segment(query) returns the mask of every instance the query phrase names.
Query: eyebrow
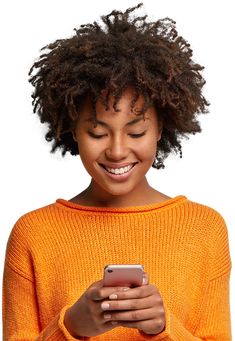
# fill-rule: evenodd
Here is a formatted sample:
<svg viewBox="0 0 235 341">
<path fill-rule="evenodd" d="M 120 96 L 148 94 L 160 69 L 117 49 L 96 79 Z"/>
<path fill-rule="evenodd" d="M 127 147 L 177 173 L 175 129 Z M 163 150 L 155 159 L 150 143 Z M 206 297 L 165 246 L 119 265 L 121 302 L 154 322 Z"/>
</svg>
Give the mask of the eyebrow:
<svg viewBox="0 0 235 341">
<path fill-rule="evenodd" d="M 125 126 L 128 126 L 133 125 L 138 122 L 144 119 L 143 118 L 143 117 L 139 118 L 135 118 L 134 120 L 127 122 Z M 108 127 L 110 126 L 106 123 L 102 121 L 98 120 L 96 120 L 96 123 L 106 127 Z M 87 122 L 92 122 L 94 120 L 91 116 L 91 118 L 89 118 L 86 120 L 84 121 Z M 149 118 L 145 118 L 145 120 L 147 119 Z"/>
</svg>

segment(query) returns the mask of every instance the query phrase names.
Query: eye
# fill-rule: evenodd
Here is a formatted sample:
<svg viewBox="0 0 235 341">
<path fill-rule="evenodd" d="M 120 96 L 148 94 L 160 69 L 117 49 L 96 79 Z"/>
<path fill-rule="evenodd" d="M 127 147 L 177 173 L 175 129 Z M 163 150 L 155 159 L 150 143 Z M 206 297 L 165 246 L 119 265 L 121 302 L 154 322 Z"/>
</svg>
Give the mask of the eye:
<svg viewBox="0 0 235 341">
<path fill-rule="evenodd" d="M 103 137 L 104 136 L 106 135 L 96 135 L 91 132 L 88 132 L 89 135 L 94 138 L 98 139 Z"/>
<path fill-rule="evenodd" d="M 142 132 L 144 133 L 136 134 L 131 134 L 129 135 L 133 138 L 138 138 L 144 136 L 146 133 L 146 131 Z"/>
</svg>

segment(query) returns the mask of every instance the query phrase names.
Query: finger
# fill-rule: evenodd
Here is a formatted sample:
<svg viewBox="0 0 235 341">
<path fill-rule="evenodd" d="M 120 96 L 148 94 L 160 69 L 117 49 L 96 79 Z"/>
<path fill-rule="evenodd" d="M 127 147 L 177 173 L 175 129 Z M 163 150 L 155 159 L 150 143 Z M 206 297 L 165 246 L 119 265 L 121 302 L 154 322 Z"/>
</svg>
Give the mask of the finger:
<svg viewBox="0 0 235 341">
<path fill-rule="evenodd" d="M 145 320 L 152 319 L 156 318 L 156 310 L 151 308 L 149 309 L 143 309 L 126 311 L 118 312 L 108 311 L 103 314 L 103 316 L 104 320 L 121 321 L 141 321 Z"/>
<path fill-rule="evenodd" d="M 138 298 L 142 298 L 154 295 L 159 292 L 158 291 L 157 289 L 154 285 L 148 284 L 150 285 L 144 285 L 140 287 L 131 288 L 130 290 L 124 291 L 114 291 L 109 297 L 110 300 L 124 300 Z"/>
<path fill-rule="evenodd" d="M 118 321 L 103 321 L 102 328 L 104 333 L 109 331 L 119 326 L 120 326 Z"/>
<path fill-rule="evenodd" d="M 147 297 L 138 299 L 134 299 L 115 301 L 103 301 L 100 305 L 101 310 L 104 311 L 117 311 L 122 310 L 120 311 L 127 310 L 134 310 L 150 308 L 153 306 L 153 300 L 152 296 Z"/>
<path fill-rule="evenodd" d="M 93 288 L 99 288 L 103 286 L 103 280 L 98 280 L 100 281 L 97 281 L 91 284 L 88 289 Z"/>
<path fill-rule="evenodd" d="M 102 300 L 107 298 L 115 292 L 119 293 L 121 292 L 125 292 L 131 288 L 125 287 L 103 287 L 100 282 L 97 285 L 94 285 L 87 290 L 87 298 L 92 300 L 97 301 Z"/>
<path fill-rule="evenodd" d="M 162 332 L 164 330 L 165 326 L 165 321 L 160 318 L 161 319 L 149 320 L 139 321 L 135 322 L 125 321 L 118 321 L 118 326 L 120 326 L 130 328 L 135 328 L 143 331 L 147 334 L 158 334 Z M 113 322 L 117 322 L 115 321 L 111 321 L 111 325 Z"/>
<path fill-rule="evenodd" d="M 102 286 L 102 285 L 101 281 L 98 281 L 89 286 L 87 290 L 86 290 L 84 294 L 85 296 L 88 300 L 99 299 L 99 295 L 98 294 L 99 290 Z"/>
<path fill-rule="evenodd" d="M 143 274 L 143 278 L 142 285 L 146 285 L 149 284 L 149 277 L 148 273 L 144 272 Z"/>
</svg>

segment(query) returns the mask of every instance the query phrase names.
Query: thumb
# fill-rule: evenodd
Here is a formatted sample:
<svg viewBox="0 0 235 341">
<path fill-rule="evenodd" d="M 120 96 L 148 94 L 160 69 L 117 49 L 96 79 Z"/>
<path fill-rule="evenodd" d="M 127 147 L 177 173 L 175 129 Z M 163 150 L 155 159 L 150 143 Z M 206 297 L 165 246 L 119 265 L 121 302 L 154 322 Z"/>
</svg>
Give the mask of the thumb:
<svg viewBox="0 0 235 341">
<path fill-rule="evenodd" d="M 88 288 L 86 292 L 87 293 L 87 297 L 93 300 L 101 300 L 104 298 L 102 297 L 101 297 L 99 293 L 99 289 L 103 287 L 103 280 L 98 280 L 100 281 L 97 281 L 91 284 Z"/>
</svg>

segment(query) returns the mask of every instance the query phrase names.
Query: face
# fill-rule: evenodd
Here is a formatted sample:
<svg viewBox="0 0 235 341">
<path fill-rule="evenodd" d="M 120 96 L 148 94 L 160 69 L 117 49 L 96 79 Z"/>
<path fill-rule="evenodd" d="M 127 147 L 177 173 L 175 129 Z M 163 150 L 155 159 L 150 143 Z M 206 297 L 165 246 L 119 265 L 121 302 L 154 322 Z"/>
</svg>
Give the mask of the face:
<svg viewBox="0 0 235 341">
<path fill-rule="evenodd" d="M 161 129 L 158 121 L 156 109 L 152 106 L 145 112 L 145 121 L 142 115 L 137 116 L 135 112 L 141 109 L 144 101 L 143 97 L 139 96 L 132 113 L 131 108 L 131 104 L 134 94 L 133 89 L 129 88 L 124 92 L 117 106 L 120 111 L 116 112 L 113 108 L 113 99 L 111 96 L 109 104 L 109 110 L 105 110 L 105 107 L 99 102 L 96 103 L 96 118 L 99 124 L 95 127 L 92 120 L 91 107 L 91 103 L 88 98 L 81 109 L 78 121 L 73 133 L 74 140 L 78 143 L 79 153 L 84 166 L 92 179 L 91 185 L 94 190 L 104 196 L 126 196 L 132 192 L 135 196 L 139 193 L 143 194 L 147 183 L 145 175 L 152 165 L 155 159 L 157 144 L 161 137 Z"/>
</svg>

